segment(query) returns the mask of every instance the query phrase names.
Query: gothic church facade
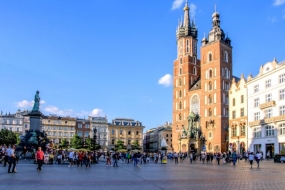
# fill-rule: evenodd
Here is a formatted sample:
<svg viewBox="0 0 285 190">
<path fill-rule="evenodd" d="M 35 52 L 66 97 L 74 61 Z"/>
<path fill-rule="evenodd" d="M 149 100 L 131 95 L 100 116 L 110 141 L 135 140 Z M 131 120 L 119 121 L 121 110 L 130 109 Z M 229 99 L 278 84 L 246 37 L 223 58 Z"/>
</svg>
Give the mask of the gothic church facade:
<svg viewBox="0 0 285 190">
<path fill-rule="evenodd" d="M 232 50 L 231 41 L 220 27 L 220 14 L 215 11 L 212 15 L 212 28 L 207 37 L 203 37 L 200 52 L 200 59 L 197 57 L 198 31 L 193 20 L 191 20 L 189 14 L 190 11 L 187 0 L 184 9 L 184 19 L 179 24 L 176 31 L 177 45 L 177 57 L 174 62 L 173 71 L 173 108 L 172 115 L 173 123 L 172 132 L 173 136 L 172 140 L 173 147 L 173 151 L 178 152 L 190 152 L 190 149 L 198 151 L 202 150 L 202 145 L 204 150 L 212 152 L 222 152 L 226 150 L 228 146 L 227 141 L 228 136 L 227 134 L 229 110 L 228 91 L 230 87 L 232 76 Z M 188 117 L 191 112 L 199 114 L 200 118 L 199 128 L 201 129 L 204 142 L 200 143 L 200 139 L 190 139 L 181 141 L 181 135 L 184 128 L 188 128 Z"/>
</svg>

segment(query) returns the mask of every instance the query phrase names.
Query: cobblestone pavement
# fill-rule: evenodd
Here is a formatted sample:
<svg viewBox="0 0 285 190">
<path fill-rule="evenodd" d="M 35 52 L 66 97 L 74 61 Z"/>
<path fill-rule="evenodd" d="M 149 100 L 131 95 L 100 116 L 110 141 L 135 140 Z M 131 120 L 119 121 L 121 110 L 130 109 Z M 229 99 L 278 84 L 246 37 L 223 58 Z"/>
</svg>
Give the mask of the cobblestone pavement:
<svg viewBox="0 0 285 190">
<path fill-rule="evenodd" d="M 258 169 L 255 162 L 252 170 L 247 162 L 241 161 L 234 167 L 232 164 L 218 165 L 215 161 L 211 164 L 203 164 L 199 161 L 195 164 L 190 164 L 188 159 L 181 163 L 175 164 L 171 161 L 168 161 L 168 164 L 153 164 L 155 163 L 143 164 L 140 168 L 132 166 L 134 164 L 123 164 L 119 162 L 119 168 L 107 166 L 102 162 L 96 165 L 92 165 L 90 169 L 82 168 L 70 168 L 65 165 L 44 165 L 40 173 L 36 171 L 36 165 L 30 162 L 21 160 L 17 167 L 18 174 L 7 174 L 7 168 L 0 167 L 0 189 L 42 189 L 54 190 L 55 189 L 66 189 L 70 190 L 77 189 L 94 189 L 137 190 L 141 189 L 152 190 L 161 189 L 170 190 L 177 189 L 181 190 L 188 189 L 197 189 L 201 190 L 206 189 L 217 189 L 221 190 L 230 189 L 260 190 L 264 189 L 268 190 L 272 189 L 277 190 L 285 189 L 285 164 L 281 163 L 274 163 L 271 161 L 262 161 Z"/>
</svg>

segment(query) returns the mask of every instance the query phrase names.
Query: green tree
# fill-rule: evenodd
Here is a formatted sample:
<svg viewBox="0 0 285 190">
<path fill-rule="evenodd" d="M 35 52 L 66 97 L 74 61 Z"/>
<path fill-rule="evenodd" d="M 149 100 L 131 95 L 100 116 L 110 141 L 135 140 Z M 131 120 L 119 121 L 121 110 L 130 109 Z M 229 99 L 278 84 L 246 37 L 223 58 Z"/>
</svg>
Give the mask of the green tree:
<svg viewBox="0 0 285 190">
<path fill-rule="evenodd" d="M 122 149 L 126 149 L 126 146 L 125 146 L 123 141 L 120 140 L 119 139 L 115 145 L 115 149 L 118 150 Z"/>
<path fill-rule="evenodd" d="M 74 148 L 78 149 L 82 147 L 82 138 L 77 135 L 74 135 L 72 139 L 71 140 L 71 146 Z"/>
<path fill-rule="evenodd" d="M 136 141 L 131 144 L 131 149 L 134 150 L 140 150 L 141 149 L 139 144 L 137 139 Z"/>
<path fill-rule="evenodd" d="M 69 144 L 70 143 L 66 140 L 68 139 L 63 139 L 61 142 L 61 147 L 64 148 L 68 148 Z"/>
<path fill-rule="evenodd" d="M 18 144 L 20 140 L 19 136 L 18 138 L 17 135 L 17 134 L 7 129 L 2 129 L 0 132 L 0 143 L 3 144 L 9 145 L 9 144 L 11 145 Z"/>
<path fill-rule="evenodd" d="M 92 139 L 90 138 L 85 138 L 85 148 L 86 148 L 90 150 L 92 149 L 93 143 Z"/>
</svg>

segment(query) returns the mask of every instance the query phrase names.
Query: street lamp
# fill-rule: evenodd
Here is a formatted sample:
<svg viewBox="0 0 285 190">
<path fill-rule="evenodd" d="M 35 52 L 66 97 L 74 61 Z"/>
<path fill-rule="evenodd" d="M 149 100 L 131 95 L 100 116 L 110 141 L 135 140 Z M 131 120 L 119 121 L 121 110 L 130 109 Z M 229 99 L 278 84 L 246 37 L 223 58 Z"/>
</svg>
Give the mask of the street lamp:
<svg viewBox="0 0 285 190">
<path fill-rule="evenodd" d="M 94 157 L 93 155 L 94 163 L 97 164 L 98 163 L 96 159 L 96 139 L 97 135 L 96 137 L 97 130 L 95 127 L 93 130 L 94 135 L 93 133 L 93 138 L 94 152 Z"/>
</svg>

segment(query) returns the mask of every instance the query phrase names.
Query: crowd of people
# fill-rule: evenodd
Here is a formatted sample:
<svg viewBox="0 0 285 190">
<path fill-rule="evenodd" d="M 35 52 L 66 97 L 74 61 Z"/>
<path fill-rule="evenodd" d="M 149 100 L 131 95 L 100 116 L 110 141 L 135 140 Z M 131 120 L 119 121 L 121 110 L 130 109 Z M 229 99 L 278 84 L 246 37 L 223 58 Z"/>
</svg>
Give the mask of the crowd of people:
<svg viewBox="0 0 285 190">
<path fill-rule="evenodd" d="M 244 159 L 246 163 L 248 160 L 252 168 L 254 159 L 256 162 L 259 168 L 259 161 L 263 159 L 263 155 L 260 151 L 253 154 L 253 152 L 245 152 L 242 154 L 236 153 L 236 151 L 230 151 L 222 153 L 220 152 L 215 152 L 215 153 L 203 151 L 199 154 L 195 152 L 190 152 L 189 154 L 181 152 L 179 153 L 169 153 L 165 156 L 164 152 L 151 153 L 135 151 L 123 152 L 116 152 L 112 151 L 104 152 L 97 151 L 99 152 L 67 149 L 68 150 L 61 149 L 57 150 L 48 148 L 44 152 L 39 146 L 37 151 L 33 146 L 29 151 L 26 146 L 20 151 L 22 153 L 16 152 L 16 145 L 12 146 L 0 145 L 0 163 L 3 163 L 3 167 L 8 166 L 8 173 L 17 173 L 16 166 L 18 162 L 19 158 L 34 160 L 38 164 L 37 171 L 41 171 L 42 164 L 66 164 L 70 167 L 81 167 L 90 168 L 94 162 L 106 162 L 106 166 L 119 167 L 118 163 L 125 164 L 131 163 L 135 167 L 139 167 L 143 164 L 154 163 L 162 163 L 164 158 L 177 163 L 181 163 L 188 159 L 191 164 L 200 161 L 204 164 L 212 163 L 214 159 L 218 165 L 222 164 L 233 163 L 234 166 L 237 161 Z M 31 153 L 29 157 L 27 157 L 27 152 Z"/>
</svg>

